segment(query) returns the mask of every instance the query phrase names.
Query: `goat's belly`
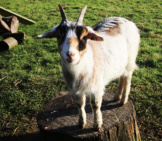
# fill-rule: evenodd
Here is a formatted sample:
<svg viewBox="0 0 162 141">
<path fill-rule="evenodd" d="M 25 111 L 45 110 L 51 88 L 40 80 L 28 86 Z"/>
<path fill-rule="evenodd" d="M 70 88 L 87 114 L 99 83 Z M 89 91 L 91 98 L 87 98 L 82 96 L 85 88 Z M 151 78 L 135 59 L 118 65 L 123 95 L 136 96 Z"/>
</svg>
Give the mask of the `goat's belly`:
<svg viewBox="0 0 162 141">
<path fill-rule="evenodd" d="M 89 79 L 89 81 L 83 81 L 84 79 L 80 82 L 77 84 L 76 83 L 73 85 L 74 87 L 69 89 L 71 93 L 71 94 L 82 95 L 84 94 L 89 95 L 94 94 L 100 90 L 101 88 L 104 89 L 104 84 L 103 80 L 100 79 L 96 77 L 95 79 L 93 78 Z"/>
<path fill-rule="evenodd" d="M 119 70 L 114 70 L 113 72 L 105 74 L 103 77 L 104 84 L 106 85 L 112 81 L 118 78 L 124 74 L 125 70 L 126 69 L 123 69 Z"/>
<path fill-rule="evenodd" d="M 103 77 L 104 85 L 106 85 L 110 82 L 118 78 L 124 74 L 126 70 L 127 63 L 126 58 L 127 60 L 127 55 L 126 55 L 124 56 L 122 57 L 124 58 L 120 57 L 122 58 L 115 61 L 114 60 L 116 59 L 112 59 L 111 64 L 110 62 L 108 66 L 105 65 L 105 68 L 103 73 Z"/>
</svg>

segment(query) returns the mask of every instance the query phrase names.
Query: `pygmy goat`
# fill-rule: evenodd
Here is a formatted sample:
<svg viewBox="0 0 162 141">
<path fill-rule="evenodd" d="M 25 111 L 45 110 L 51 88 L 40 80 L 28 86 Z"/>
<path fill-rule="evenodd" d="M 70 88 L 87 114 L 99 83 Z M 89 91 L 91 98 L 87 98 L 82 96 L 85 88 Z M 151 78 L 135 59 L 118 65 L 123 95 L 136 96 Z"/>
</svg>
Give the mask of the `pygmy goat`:
<svg viewBox="0 0 162 141">
<path fill-rule="evenodd" d="M 63 76 L 66 83 L 70 92 L 73 96 L 77 104 L 79 113 L 79 126 L 84 129 L 86 125 L 86 116 L 85 107 L 86 95 L 90 96 L 91 105 L 93 113 L 94 121 L 93 126 L 96 130 L 100 130 L 102 125 L 102 115 L 101 111 L 102 97 L 104 93 L 105 86 L 111 81 L 115 79 L 120 77 L 120 80 L 118 89 L 114 99 L 115 101 L 119 101 L 123 105 L 127 103 L 130 90 L 131 81 L 132 73 L 137 67 L 136 63 L 135 63 L 138 51 L 140 40 L 139 31 L 134 23 L 126 19 L 119 17 L 111 17 L 104 20 L 98 23 L 92 27 L 84 26 L 83 21 L 84 16 L 87 6 L 83 8 L 77 21 L 75 22 L 68 21 L 63 9 L 59 3 L 59 8 L 61 13 L 62 21 L 60 24 L 53 27 L 52 30 L 45 32 L 37 36 L 37 38 L 49 38 L 56 37 L 57 39 L 58 49 L 61 57 L 61 61 Z"/>
</svg>

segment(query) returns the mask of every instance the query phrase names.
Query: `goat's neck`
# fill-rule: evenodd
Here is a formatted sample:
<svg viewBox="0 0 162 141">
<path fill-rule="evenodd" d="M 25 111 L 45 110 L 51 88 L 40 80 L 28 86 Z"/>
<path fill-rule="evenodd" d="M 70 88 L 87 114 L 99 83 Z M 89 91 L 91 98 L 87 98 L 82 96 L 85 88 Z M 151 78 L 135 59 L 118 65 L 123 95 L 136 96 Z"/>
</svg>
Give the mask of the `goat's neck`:
<svg viewBox="0 0 162 141">
<path fill-rule="evenodd" d="M 81 81 L 87 82 L 85 81 L 87 81 L 91 78 L 93 74 L 94 62 L 93 58 L 93 54 L 92 50 L 90 46 L 87 46 L 86 52 L 81 57 L 79 62 L 77 63 L 79 64 L 74 65 L 66 64 L 62 59 L 62 69 L 64 78 L 68 86 L 71 87 L 74 85 L 71 83 L 81 83 Z"/>
</svg>

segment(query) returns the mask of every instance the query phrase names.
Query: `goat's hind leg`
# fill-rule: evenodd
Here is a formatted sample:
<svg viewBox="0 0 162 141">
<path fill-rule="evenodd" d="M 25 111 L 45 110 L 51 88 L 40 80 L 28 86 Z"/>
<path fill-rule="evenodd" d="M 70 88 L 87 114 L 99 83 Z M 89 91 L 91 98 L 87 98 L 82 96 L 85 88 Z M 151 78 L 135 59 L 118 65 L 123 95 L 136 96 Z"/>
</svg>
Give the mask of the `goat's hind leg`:
<svg viewBox="0 0 162 141">
<path fill-rule="evenodd" d="M 86 100 L 86 96 L 84 95 L 79 96 L 81 95 L 75 95 L 73 96 L 76 103 L 77 103 L 79 116 L 78 123 L 79 127 L 82 129 L 84 129 L 86 125 L 86 114 L 85 110 Z"/>
<path fill-rule="evenodd" d="M 102 95 L 100 96 L 101 95 L 95 96 L 97 95 L 91 95 L 91 103 L 90 101 L 91 104 L 92 112 L 94 120 L 93 127 L 98 131 L 102 130 L 101 129 L 102 123 L 102 116 L 101 109 L 102 99 Z"/>
<path fill-rule="evenodd" d="M 120 101 L 122 97 L 123 91 L 124 93 L 125 83 L 125 76 L 121 76 L 120 79 L 118 89 L 115 95 L 114 100 L 115 101 Z"/>
<path fill-rule="evenodd" d="M 124 77 L 125 81 L 124 90 L 122 96 L 121 103 L 120 101 L 121 105 L 125 105 L 127 103 L 129 94 L 130 93 L 131 81 L 132 76 L 133 72 L 129 72 L 127 76 Z"/>
</svg>

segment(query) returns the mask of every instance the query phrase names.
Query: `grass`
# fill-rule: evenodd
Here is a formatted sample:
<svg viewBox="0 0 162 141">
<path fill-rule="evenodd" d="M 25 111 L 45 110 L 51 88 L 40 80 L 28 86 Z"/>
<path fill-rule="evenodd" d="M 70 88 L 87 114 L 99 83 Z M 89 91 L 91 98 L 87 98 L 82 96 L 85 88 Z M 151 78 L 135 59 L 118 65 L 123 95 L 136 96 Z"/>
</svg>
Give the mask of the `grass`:
<svg viewBox="0 0 162 141">
<path fill-rule="evenodd" d="M 160 140 L 162 136 L 161 123 L 162 113 L 161 100 L 162 78 L 161 74 L 162 66 L 161 48 L 162 30 L 162 6 L 161 8 L 162 2 L 159 0 L 154 1 L 150 0 L 121 0 L 123 1 L 115 0 L 88 0 L 90 1 L 82 0 L 69 0 L 71 1 L 57 0 L 9 0 L 11 1 L 1 0 L 0 5 L 10 10 L 33 20 L 37 23 L 33 25 L 26 25 L 20 24 L 19 31 L 24 32 L 27 36 L 23 43 L 15 47 L 8 51 L 0 52 L 0 131 L 0 137 L 9 136 L 18 136 L 38 132 L 38 129 L 36 121 L 36 116 L 38 112 L 55 93 L 62 90 L 66 90 L 66 85 L 62 78 L 59 54 L 57 50 L 56 39 L 48 39 L 36 40 L 35 36 L 50 29 L 55 25 L 60 23 L 61 17 L 58 8 L 58 3 L 61 3 L 69 20 L 76 21 L 81 9 L 87 4 L 88 6 L 84 20 L 85 24 L 90 26 L 107 17 L 114 16 L 119 16 L 127 18 L 135 22 L 140 30 L 141 38 L 140 50 L 137 59 L 137 64 L 139 65 L 139 69 L 135 71 L 132 80 L 132 87 L 130 97 L 134 104 L 137 114 L 138 124 L 141 132 L 142 140 Z M 117 86 L 117 80 L 108 85 L 107 88 L 110 92 L 114 92 Z"/>
</svg>

